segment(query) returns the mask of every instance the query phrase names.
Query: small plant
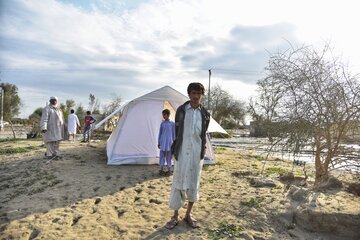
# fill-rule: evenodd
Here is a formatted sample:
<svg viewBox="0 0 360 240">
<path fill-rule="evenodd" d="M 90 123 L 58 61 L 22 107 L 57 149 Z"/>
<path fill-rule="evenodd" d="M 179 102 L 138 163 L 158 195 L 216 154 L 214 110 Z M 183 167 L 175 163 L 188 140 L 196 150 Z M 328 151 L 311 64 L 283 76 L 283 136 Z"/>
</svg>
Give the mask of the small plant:
<svg viewBox="0 0 360 240">
<path fill-rule="evenodd" d="M 221 179 L 218 179 L 220 178 L 214 177 L 208 180 L 209 183 L 213 183 Z"/>
<path fill-rule="evenodd" d="M 237 226 L 234 224 L 229 224 L 223 221 L 221 222 L 220 222 L 218 227 L 211 230 L 210 231 L 209 235 L 211 239 L 218 239 L 226 237 L 235 238 L 240 237 L 240 231 L 244 230 L 241 228 L 243 227 Z"/>
<path fill-rule="evenodd" d="M 44 192 L 46 188 L 45 186 L 40 186 L 42 187 L 38 187 L 30 190 L 27 195 L 29 196 L 31 195 L 35 195 L 33 194 Z"/>
<path fill-rule="evenodd" d="M 203 170 L 204 171 L 208 171 L 209 169 L 209 165 L 203 165 L 202 171 Z"/>
<path fill-rule="evenodd" d="M 255 156 L 255 160 L 256 159 L 260 161 L 266 160 L 267 159 L 261 156 Z"/>
<path fill-rule="evenodd" d="M 262 201 L 265 199 L 262 197 L 258 198 L 251 198 L 247 201 L 241 201 L 240 204 L 245 206 L 252 207 L 258 207 L 262 205 Z"/>
<path fill-rule="evenodd" d="M 217 147 L 213 150 L 215 150 L 215 153 L 221 153 L 227 150 L 225 147 Z"/>
<path fill-rule="evenodd" d="M 232 136 L 232 132 L 227 132 L 230 134 L 226 134 L 214 132 L 212 134 L 211 132 L 211 137 L 214 138 L 231 138 Z"/>
<path fill-rule="evenodd" d="M 48 185 L 49 186 L 51 187 L 63 182 L 62 180 L 56 179 L 56 180 L 49 182 Z"/>
<path fill-rule="evenodd" d="M 44 176 L 45 174 L 45 179 L 49 181 L 56 179 L 56 176 L 51 174 L 46 175 L 48 174 L 45 172 Z"/>
<path fill-rule="evenodd" d="M 214 164 L 220 166 L 221 166 L 225 164 L 226 163 L 218 161 Z"/>
<path fill-rule="evenodd" d="M 271 167 L 266 169 L 266 173 L 267 175 L 276 174 L 283 174 L 289 172 L 285 169 L 275 167 Z"/>
</svg>

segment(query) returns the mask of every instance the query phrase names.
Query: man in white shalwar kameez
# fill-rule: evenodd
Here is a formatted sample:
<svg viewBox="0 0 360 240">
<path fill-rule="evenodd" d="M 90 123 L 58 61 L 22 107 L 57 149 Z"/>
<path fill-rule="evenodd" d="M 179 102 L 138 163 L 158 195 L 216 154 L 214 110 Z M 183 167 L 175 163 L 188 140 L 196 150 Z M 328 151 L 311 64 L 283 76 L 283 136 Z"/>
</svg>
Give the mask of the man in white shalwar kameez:
<svg viewBox="0 0 360 240">
<path fill-rule="evenodd" d="M 60 158 L 59 153 L 59 147 L 60 141 L 64 140 L 64 119 L 63 114 L 57 103 L 59 99 L 53 95 L 50 99 L 50 104 L 43 109 L 41 118 L 40 123 L 40 127 L 43 134 L 43 140 L 46 146 L 46 154 L 47 158 L 55 160 Z"/>
<path fill-rule="evenodd" d="M 179 107 L 176 112 L 175 119 L 175 124 L 176 138 L 173 147 L 174 158 L 176 159 L 174 169 L 173 181 L 170 196 L 170 208 L 174 210 L 174 214 L 171 219 L 165 226 L 169 229 L 175 228 L 179 220 L 179 215 L 178 211 L 184 204 L 187 197 L 188 200 L 188 204 L 186 213 L 184 219 L 188 225 L 194 228 L 198 227 L 195 218 L 190 214 L 194 203 L 199 200 L 200 177 L 203 164 L 203 160 L 205 152 L 206 138 L 206 133 L 210 119 L 210 115 L 206 109 L 200 104 L 202 97 L 205 93 L 205 89 L 201 83 L 190 83 L 187 90 L 190 100 Z"/>
<path fill-rule="evenodd" d="M 75 142 L 75 138 L 77 130 L 77 126 L 78 127 L 80 128 L 80 123 L 78 118 L 76 114 L 75 114 L 73 109 L 71 109 L 71 114 L 69 114 L 68 119 L 68 126 L 69 140 L 73 142 Z"/>
</svg>

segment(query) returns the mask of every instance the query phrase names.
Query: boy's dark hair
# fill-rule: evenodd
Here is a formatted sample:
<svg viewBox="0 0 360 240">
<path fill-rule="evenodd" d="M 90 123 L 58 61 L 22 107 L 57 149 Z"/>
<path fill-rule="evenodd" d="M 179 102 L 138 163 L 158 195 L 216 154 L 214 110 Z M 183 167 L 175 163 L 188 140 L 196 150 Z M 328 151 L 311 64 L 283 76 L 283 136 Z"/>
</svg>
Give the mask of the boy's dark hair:
<svg viewBox="0 0 360 240">
<path fill-rule="evenodd" d="M 168 109 L 164 109 L 162 112 L 162 114 L 170 115 L 170 110 Z"/>
<path fill-rule="evenodd" d="M 74 113 L 74 109 L 71 109 L 70 112 L 73 113 Z"/>
<path fill-rule="evenodd" d="M 91 111 L 87 111 L 86 114 L 91 114 Z"/>
<path fill-rule="evenodd" d="M 194 90 L 196 91 L 200 91 L 203 96 L 205 93 L 205 89 L 203 85 L 201 83 L 197 82 L 194 82 L 189 84 L 187 89 L 187 93 L 190 94 L 190 92 Z"/>
</svg>

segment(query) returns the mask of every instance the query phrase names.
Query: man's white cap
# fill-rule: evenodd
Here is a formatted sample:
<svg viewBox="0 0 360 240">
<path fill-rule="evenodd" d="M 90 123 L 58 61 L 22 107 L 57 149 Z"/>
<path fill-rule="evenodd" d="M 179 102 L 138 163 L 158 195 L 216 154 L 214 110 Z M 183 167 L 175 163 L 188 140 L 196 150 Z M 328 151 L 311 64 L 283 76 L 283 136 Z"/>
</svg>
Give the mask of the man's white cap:
<svg viewBox="0 0 360 240">
<path fill-rule="evenodd" d="M 52 96 L 51 95 L 50 100 L 54 100 L 58 101 L 58 98 L 56 96 Z"/>
</svg>

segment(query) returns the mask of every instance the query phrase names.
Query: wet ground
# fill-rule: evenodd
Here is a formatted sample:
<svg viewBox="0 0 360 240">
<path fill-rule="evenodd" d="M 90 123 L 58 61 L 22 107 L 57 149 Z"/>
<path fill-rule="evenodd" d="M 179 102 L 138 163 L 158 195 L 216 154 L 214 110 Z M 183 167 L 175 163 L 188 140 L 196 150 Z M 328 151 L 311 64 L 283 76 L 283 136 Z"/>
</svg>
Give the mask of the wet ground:
<svg viewBox="0 0 360 240">
<path fill-rule="evenodd" d="M 274 158 L 278 158 L 284 160 L 295 161 L 299 161 L 309 163 L 314 163 L 314 153 L 311 149 L 303 152 L 304 153 L 294 155 L 294 153 L 290 152 L 285 153 L 281 153 L 280 149 L 273 148 L 270 153 L 269 151 L 270 143 L 266 138 L 244 137 L 234 137 L 232 138 L 212 138 L 211 141 L 213 146 L 218 147 L 223 147 L 236 149 L 240 151 L 244 151 L 252 154 L 264 157 L 268 156 Z M 355 164 L 359 165 L 360 161 L 360 144 L 343 144 L 339 158 L 339 160 L 344 160 L 351 161 Z M 357 169 L 357 171 L 360 171 L 359 167 L 352 167 L 352 169 Z"/>
</svg>

